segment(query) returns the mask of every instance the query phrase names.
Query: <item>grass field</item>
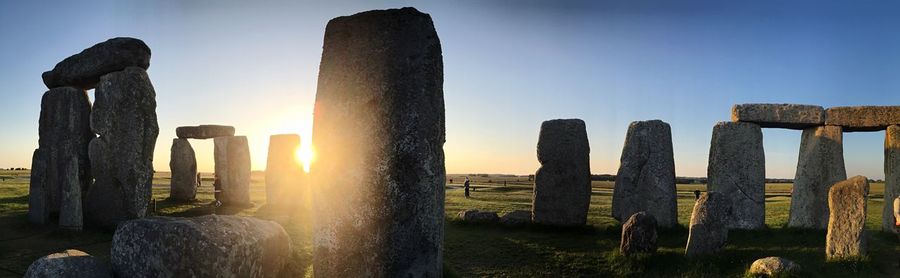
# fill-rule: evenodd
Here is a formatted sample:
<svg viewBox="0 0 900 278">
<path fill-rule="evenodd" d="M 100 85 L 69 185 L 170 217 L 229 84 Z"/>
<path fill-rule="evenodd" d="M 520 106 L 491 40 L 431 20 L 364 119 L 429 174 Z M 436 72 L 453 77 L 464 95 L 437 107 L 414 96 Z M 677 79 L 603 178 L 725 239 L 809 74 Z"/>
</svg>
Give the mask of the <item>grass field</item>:
<svg viewBox="0 0 900 278">
<path fill-rule="evenodd" d="M 825 262 L 824 247 L 825 232 L 783 228 L 788 216 L 790 184 L 767 184 L 766 222 L 770 229 L 758 231 L 731 231 L 725 252 L 713 257 L 688 259 L 683 256 L 687 235 L 687 226 L 694 201 L 693 189 L 705 190 L 705 185 L 679 185 L 679 228 L 660 231 L 658 254 L 629 258 L 620 256 L 617 251 L 621 230 L 616 221 L 610 217 L 612 182 L 595 182 L 587 228 L 561 229 L 537 226 L 510 228 L 493 225 L 475 225 L 458 222 L 454 218 L 460 210 L 471 208 L 496 211 L 503 213 L 518 209 L 530 210 L 532 184 L 524 177 L 496 176 L 472 176 L 476 188 L 469 199 L 463 198 L 460 186 L 464 176 L 449 175 L 455 181 L 447 186 L 444 264 L 447 276 L 510 276 L 597 277 L 616 276 L 741 277 L 754 259 L 769 256 L 782 256 L 798 262 L 805 269 L 801 276 L 820 277 L 900 277 L 897 261 L 900 256 L 900 247 L 896 235 L 879 232 L 884 184 L 873 184 L 868 205 L 867 228 L 870 232 L 869 256 L 854 262 Z M 20 277 L 32 261 L 47 254 L 69 248 L 79 249 L 108 260 L 111 232 L 90 229 L 76 234 L 55 232 L 53 227 L 35 227 L 28 224 L 25 217 L 27 209 L 28 172 L 0 171 L 0 190 L 0 277 Z M 154 181 L 154 198 L 158 200 L 157 215 L 188 216 L 214 213 L 246 215 L 277 221 L 283 225 L 292 238 L 293 251 L 289 277 L 305 276 L 311 272 L 311 231 L 308 204 L 293 211 L 281 211 L 265 207 L 264 173 L 254 172 L 252 176 L 251 197 L 256 206 L 245 209 L 214 210 L 207 205 L 212 199 L 210 176 L 206 176 L 197 203 L 174 203 L 164 200 L 168 195 L 168 173 L 159 173 Z"/>
</svg>

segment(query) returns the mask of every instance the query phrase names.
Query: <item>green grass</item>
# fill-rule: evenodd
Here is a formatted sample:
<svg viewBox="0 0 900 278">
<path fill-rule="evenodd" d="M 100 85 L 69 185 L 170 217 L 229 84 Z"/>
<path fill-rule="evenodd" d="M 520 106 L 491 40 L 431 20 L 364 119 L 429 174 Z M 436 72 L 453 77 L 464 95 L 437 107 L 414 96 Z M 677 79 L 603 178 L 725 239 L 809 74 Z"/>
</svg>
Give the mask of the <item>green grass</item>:
<svg viewBox="0 0 900 278">
<path fill-rule="evenodd" d="M 519 209 L 530 210 L 532 183 L 525 177 L 473 177 L 475 188 L 470 199 L 464 199 L 459 188 L 463 175 L 450 175 L 454 180 L 446 192 L 446 212 L 444 264 L 448 276 L 487 276 L 510 277 L 539 276 L 569 277 L 573 276 L 604 277 L 608 276 L 675 277 L 742 277 L 754 259 L 770 256 L 782 256 L 797 262 L 805 269 L 801 276 L 820 277 L 898 277 L 900 270 L 897 266 L 900 249 L 896 236 L 880 232 L 883 184 L 872 184 L 868 208 L 867 227 L 871 235 L 869 256 L 858 261 L 844 262 L 826 262 L 824 252 L 824 231 L 785 229 L 790 202 L 790 184 L 767 184 L 766 222 L 770 229 L 759 231 L 732 231 L 729 236 L 729 243 L 720 255 L 695 259 L 684 258 L 683 254 L 688 232 L 686 228 L 694 201 L 693 189 L 705 190 L 705 185 L 678 185 L 679 227 L 659 232 L 659 250 L 656 254 L 627 258 L 617 254 L 621 227 L 610 216 L 612 182 L 595 182 L 588 222 L 589 226 L 569 229 L 534 226 L 511 228 L 494 225 L 473 225 L 456 221 L 456 214 L 461 210 L 475 208 L 503 213 Z M 33 260 L 47 254 L 68 248 L 76 248 L 108 260 L 111 235 L 109 231 L 89 230 L 74 234 L 54 232 L 53 227 L 35 227 L 27 223 L 25 216 L 27 209 L 28 172 L 0 172 L 0 176 L 14 177 L 0 182 L 0 276 L 19 277 Z M 215 213 L 253 216 L 281 223 L 292 238 L 293 250 L 289 276 L 305 276 L 311 273 L 311 229 L 308 203 L 290 212 L 265 207 L 264 173 L 253 172 L 250 197 L 256 206 L 244 209 L 221 209 Z M 176 203 L 164 200 L 168 195 L 168 173 L 159 173 L 154 180 L 154 198 L 158 200 L 156 214 L 171 216 L 190 216 L 207 214 L 215 212 L 207 204 L 213 200 L 210 176 L 205 176 L 199 195 L 200 201 L 192 203 Z"/>
</svg>

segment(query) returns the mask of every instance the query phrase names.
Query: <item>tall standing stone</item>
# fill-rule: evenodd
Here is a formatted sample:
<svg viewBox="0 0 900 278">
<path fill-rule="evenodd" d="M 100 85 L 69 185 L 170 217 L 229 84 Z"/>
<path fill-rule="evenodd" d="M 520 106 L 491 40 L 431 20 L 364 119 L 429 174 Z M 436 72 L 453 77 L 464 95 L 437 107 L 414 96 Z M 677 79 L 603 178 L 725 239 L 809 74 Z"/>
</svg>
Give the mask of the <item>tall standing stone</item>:
<svg viewBox="0 0 900 278">
<path fill-rule="evenodd" d="M 537 147 L 537 157 L 541 165 L 535 175 L 532 209 L 532 219 L 534 223 L 560 226 L 576 226 L 585 225 L 589 208 L 591 191 L 590 176 L 589 144 L 584 121 L 577 119 L 559 119 L 542 122 Z"/>
<path fill-rule="evenodd" d="M 727 195 L 732 202 L 733 216 L 728 228 L 747 229 L 759 229 L 765 227 L 765 157 L 763 145 L 763 136 L 760 126 L 752 123 L 736 122 L 719 122 L 713 129 L 708 162 L 708 190 Z"/>
<path fill-rule="evenodd" d="M 895 218 L 891 201 L 900 196 L 900 126 L 896 125 L 887 127 L 884 146 L 884 168 L 885 178 L 884 203 L 882 221 L 882 230 L 886 232 L 900 232 L 895 230 Z"/>
<path fill-rule="evenodd" d="M 195 153 L 188 139 L 175 138 L 173 142 L 171 149 L 170 163 L 169 164 L 171 173 L 170 192 L 170 198 L 182 201 L 188 201 L 196 199 L 198 186 L 197 173 L 198 174 L 196 157 Z"/>
<path fill-rule="evenodd" d="M 856 176 L 847 180 L 841 181 L 832 186 L 829 191 L 828 202 L 831 213 L 829 217 L 828 228 L 826 238 L 826 255 L 828 260 L 844 259 L 866 255 L 867 243 L 865 228 L 867 209 L 867 197 L 869 186 L 867 178 L 863 176 Z"/>
<path fill-rule="evenodd" d="M 157 122 L 155 92 L 146 71 L 137 67 L 130 67 L 125 70 L 108 74 L 101 77 L 96 89 L 94 107 L 91 117 L 91 128 L 100 136 L 90 141 L 89 152 L 93 175 L 96 180 L 88 191 L 84 206 L 87 219 L 98 225 L 111 228 L 123 220 L 146 217 L 148 205 L 152 195 L 152 178 L 154 172 L 152 162 L 155 145 L 159 130 Z"/>
<path fill-rule="evenodd" d="M 728 224 L 731 223 L 732 211 L 732 202 L 727 195 L 713 191 L 707 191 L 697 200 L 693 209 L 689 229 L 689 234 L 685 254 L 689 257 L 714 254 L 719 252 L 723 249 L 727 242 L 728 234 Z"/>
<path fill-rule="evenodd" d="M 90 165 L 88 154 L 88 144 L 95 137 L 90 127 L 91 104 L 85 91 L 71 87 L 58 87 L 48 91 L 42 96 L 39 124 L 39 147 L 42 153 L 45 165 L 42 167 L 44 179 L 43 190 L 48 202 L 46 207 L 51 213 L 58 212 L 61 204 L 61 191 L 67 180 L 67 164 L 72 157 L 78 157 L 78 179 L 82 190 L 86 190 L 91 182 Z"/>
<path fill-rule="evenodd" d="M 246 136 L 230 136 L 226 137 L 214 137 L 214 150 L 215 172 L 220 191 L 216 195 L 216 199 L 227 205 L 246 205 L 250 204 L 250 199 L 249 192 L 251 168 L 249 148 L 248 142 Z"/>
<path fill-rule="evenodd" d="M 83 223 L 81 185 L 78 175 L 78 158 L 73 156 L 66 165 L 64 173 L 66 174 L 61 189 L 61 204 L 59 216 L 59 228 L 72 231 L 81 231 L 83 227 Z"/>
<path fill-rule="evenodd" d="M 793 186 L 789 220 L 788 227 L 819 229 L 825 229 L 828 223 L 829 211 L 827 201 L 829 188 L 835 183 L 846 179 L 846 173 L 843 156 L 842 137 L 842 128 L 838 126 L 821 126 L 805 129 L 802 134 L 799 158 Z"/>
<path fill-rule="evenodd" d="M 295 134 L 282 134 L 270 136 L 266 170 L 266 181 L 267 203 L 271 205 L 285 205 L 295 203 L 296 204 L 304 172 L 296 158 L 296 154 L 297 150 L 300 146 L 300 136 Z"/>
<path fill-rule="evenodd" d="M 424 276 L 437 277 L 442 274 L 445 174 L 443 145 L 445 141 L 443 86 L 443 68 L 440 43 L 430 16 L 411 8 L 371 11 L 333 19 L 326 26 L 314 117 L 313 136 L 318 156 L 311 170 L 314 186 L 314 268 L 316 277 L 390 276 L 417 277 Z"/>
<path fill-rule="evenodd" d="M 48 224 L 49 220 L 49 198 L 46 185 L 47 181 L 47 160 L 45 151 L 40 149 L 36 149 L 33 154 L 29 190 L 29 208 L 27 214 L 29 222 L 40 225 Z"/>
<path fill-rule="evenodd" d="M 677 225 L 677 198 L 675 186 L 675 169 L 670 125 L 657 119 L 650 121 L 636 121 L 631 123 L 627 133 L 614 188 L 612 204 L 612 214 L 614 218 L 621 222 L 637 212 L 644 211 L 654 216 L 661 227 L 672 227 Z"/>
</svg>

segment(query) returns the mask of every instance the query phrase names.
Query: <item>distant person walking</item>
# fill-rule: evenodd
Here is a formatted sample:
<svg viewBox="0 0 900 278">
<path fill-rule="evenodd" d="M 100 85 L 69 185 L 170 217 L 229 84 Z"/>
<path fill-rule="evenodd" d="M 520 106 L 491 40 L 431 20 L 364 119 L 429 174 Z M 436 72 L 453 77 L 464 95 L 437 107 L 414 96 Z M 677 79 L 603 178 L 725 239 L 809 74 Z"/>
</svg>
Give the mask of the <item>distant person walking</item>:
<svg viewBox="0 0 900 278">
<path fill-rule="evenodd" d="M 694 191 L 695 199 L 696 200 L 698 200 L 700 198 L 701 192 L 700 190 L 696 190 Z"/>
<path fill-rule="evenodd" d="M 469 192 L 470 186 L 470 182 L 468 177 L 466 177 L 464 183 L 464 192 L 465 198 L 469 198 L 470 193 Z"/>
<path fill-rule="evenodd" d="M 196 177 L 197 185 L 198 187 L 202 186 L 202 181 L 200 172 L 199 174 L 198 172 Z"/>
</svg>

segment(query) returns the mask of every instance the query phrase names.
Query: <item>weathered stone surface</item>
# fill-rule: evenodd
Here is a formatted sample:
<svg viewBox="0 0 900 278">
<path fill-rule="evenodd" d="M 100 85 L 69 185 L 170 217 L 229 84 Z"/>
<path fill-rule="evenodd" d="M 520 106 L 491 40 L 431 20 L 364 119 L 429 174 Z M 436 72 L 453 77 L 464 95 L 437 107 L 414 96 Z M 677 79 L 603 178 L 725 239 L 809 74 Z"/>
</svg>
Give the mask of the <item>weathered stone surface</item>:
<svg viewBox="0 0 900 278">
<path fill-rule="evenodd" d="M 520 226 L 530 224 L 532 221 L 532 215 L 531 211 L 523 210 L 516 210 L 503 215 L 499 220 L 501 224 L 508 226 Z"/>
<path fill-rule="evenodd" d="M 819 229 L 825 229 L 828 223 L 829 208 L 826 202 L 829 188 L 835 183 L 846 179 L 846 173 L 844 165 L 841 127 L 835 126 L 823 126 L 805 129 L 802 135 L 797 169 L 795 173 L 788 227 Z"/>
<path fill-rule="evenodd" d="M 689 229 L 689 234 L 685 254 L 689 257 L 712 254 L 717 253 L 723 249 L 727 242 L 728 234 L 728 225 L 732 216 L 732 202 L 727 195 L 712 190 L 701 195 L 700 199 L 697 200 L 693 209 Z"/>
<path fill-rule="evenodd" d="M 638 253 L 655 253 L 658 247 L 657 242 L 657 223 L 655 217 L 645 212 L 640 212 L 633 214 L 623 225 L 620 246 L 620 252 L 626 256 Z"/>
<path fill-rule="evenodd" d="M 69 163 L 66 164 L 64 182 L 61 187 L 61 204 L 58 225 L 61 229 L 73 231 L 81 231 L 83 227 L 81 183 L 78 177 L 78 158 L 73 156 L 69 158 Z"/>
<path fill-rule="evenodd" d="M 141 40 L 133 38 L 118 37 L 102 42 L 84 50 L 78 54 L 69 57 L 60 62 L 50 71 L 44 72 L 42 76 L 45 85 L 50 89 L 63 86 L 72 86 L 87 89 L 94 88 L 99 81 L 101 76 L 110 73 L 123 70 L 129 67 L 139 67 L 145 70 L 149 67 L 151 52 L 148 46 Z"/>
<path fill-rule="evenodd" d="M 216 193 L 216 199 L 227 205 L 246 205 L 250 204 L 249 188 L 250 182 L 251 164 L 250 160 L 249 145 L 246 136 L 232 136 L 230 137 L 214 137 L 214 146 L 215 175 L 218 180 L 221 192 Z"/>
<path fill-rule="evenodd" d="M 884 196 L 885 204 L 883 208 L 882 225 L 882 230 L 886 232 L 891 232 L 900 233 L 895 226 L 895 217 L 891 201 L 900 196 L 900 126 L 896 125 L 887 127 L 884 146 L 884 162 L 885 184 Z"/>
<path fill-rule="evenodd" d="M 747 122 L 754 123 L 762 127 L 773 128 L 803 129 L 809 127 L 825 125 L 826 115 L 824 108 L 820 106 L 792 104 L 738 104 L 733 106 L 732 111 L 732 121 L 737 122 Z"/>
<path fill-rule="evenodd" d="M 627 133 L 614 188 L 612 203 L 612 214 L 614 218 L 621 222 L 637 212 L 644 211 L 654 216 L 661 227 L 672 227 L 677 225 L 677 205 L 676 201 L 674 161 L 670 126 L 665 122 L 657 120 L 637 121 L 631 123 Z"/>
<path fill-rule="evenodd" d="M 765 157 L 763 145 L 763 137 L 761 129 L 758 125 L 752 123 L 736 122 L 719 122 L 713 129 L 708 162 L 708 190 L 717 192 L 727 195 L 732 202 L 733 214 L 732 221 L 728 224 L 729 228 L 746 229 L 759 229 L 765 227 Z"/>
<path fill-rule="evenodd" d="M 577 119 L 558 119 L 546 121 L 542 123 L 537 146 L 537 157 L 542 166 L 536 171 L 532 207 L 532 219 L 534 223 L 547 225 L 564 226 L 577 226 L 585 224 L 589 207 L 591 190 L 590 181 L 590 163 L 589 156 L 590 150 L 584 121 Z"/>
<path fill-rule="evenodd" d="M 194 151 L 188 139 L 175 138 L 173 142 L 171 149 L 170 163 L 169 164 L 171 173 L 170 192 L 170 198 L 175 200 L 188 201 L 196 199 L 198 187 L 197 173 L 198 175 L 196 156 Z"/>
<path fill-rule="evenodd" d="M 843 132 L 864 131 L 872 131 L 883 130 L 892 125 L 900 125 L 900 106 L 849 106 L 847 107 L 834 107 L 826 109 L 827 117 L 825 125 L 843 126 Z"/>
<path fill-rule="evenodd" d="M 113 236 L 110 256 L 113 270 L 117 276 L 124 277 L 278 277 L 291 255 L 291 241 L 282 226 L 275 222 L 246 217 L 211 215 L 185 218 L 161 217 L 153 217 L 128 221 L 121 224 Z"/>
<path fill-rule="evenodd" d="M 90 127 L 91 104 L 85 91 L 70 87 L 58 87 L 50 90 L 43 95 L 41 103 L 41 110 L 39 122 L 39 148 L 44 156 L 43 177 L 44 193 L 48 199 L 47 208 L 51 213 L 59 212 L 61 196 L 61 188 L 65 183 L 68 175 L 65 171 L 66 165 L 71 157 L 77 157 L 79 161 L 78 167 L 79 171 L 78 175 L 83 191 L 87 189 L 91 182 L 90 163 L 88 156 L 88 144 L 95 137 Z"/>
<path fill-rule="evenodd" d="M 47 191 L 47 160 L 45 151 L 37 148 L 33 153 L 29 191 L 29 208 L 27 214 L 28 219 L 30 223 L 41 225 L 48 224 L 50 211 L 49 204 L 49 194 Z"/>
<path fill-rule="evenodd" d="M 461 211 L 458 214 L 459 219 L 465 222 L 480 223 L 497 223 L 501 220 L 496 212 L 488 211 L 481 211 L 474 209 L 467 210 Z"/>
<path fill-rule="evenodd" d="M 441 276 L 442 270 L 445 168 L 444 163 L 445 122 L 443 92 L 443 67 L 440 43 L 430 16 L 411 8 L 372 11 L 332 19 L 326 27 L 314 115 L 313 138 L 318 156 L 310 171 L 316 188 L 313 192 L 315 220 L 314 229 L 314 267 L 316 276 L 326 277 L 381 276 Z"/>
<path fill-rule="evenodd" d="M 866 204 L 869 185 L 867 178 L 863 176 L 856 176 L 837 183 L 829 189 L 828 205 L 831 212 L 829 219 L 826 240 L 826 257 L 830 260 L 851 258 L 867 255 L 867 236 L 865 230 L 867 203 Z"/>
<path fill-rule="evenodd" d="M 103 227 L 112 228 L 121 221 L 143 217 L 147 214 L 147 208 L 151 198 L 153 169 L 152 161 L 156 141 L 159 131 L 157 122 L 155 92 L 145 71 L 136 67 L 130 67 L 123 71 L 115 72 L 102 76 L 96 90 L 94 107 L 91 117 L 91 129 L 100 136 L 91 141 L 89 148 L 91 167 L 95 181 L 88 191 L 84 204 L 85 216 L 88 221 Z"/>
<path fill-rule="evenodd" d="M 24 276 L 26 278 L 66 277 L 100 278 L 113 277 L 112 271 L 109 265 L 101 260 L 79 250 L 70 249 L 63 252 L 51 254 L 34 261 L 28 268 Z"/>
<path fill-rule="evenodd" d="M 267 203 L 271 205 L 286 205 L 298 202 L 304 172 L 296 157 L 297 150 L 300 146 L 300 136 L 295 134 L 282 134 L 270 136 L 266 170 L 266 183 Z"/>
<path fill-rule="evenodd" d="M 788 277 L 793 274 L 800 272 L 801 268 L 799 265 L 792 261 L 779 257 L 767 257 L 756 260 L 752 263 L 748 273 L 751 275 L 762 275 L 772 277 Z"/>
<path fill-rule="evenodd" d="M 226 137 L 235 135 L 235 129 L 233 126 L 215 125 L 200 125 L 198 126 L 184 126 L 176 128 L 176 134 L 178 138 L 191 139 L 206 139 L 218 137 Z"/>
</svg>

